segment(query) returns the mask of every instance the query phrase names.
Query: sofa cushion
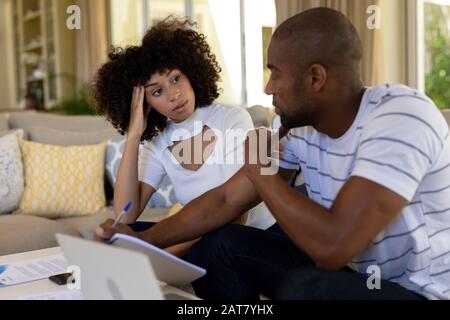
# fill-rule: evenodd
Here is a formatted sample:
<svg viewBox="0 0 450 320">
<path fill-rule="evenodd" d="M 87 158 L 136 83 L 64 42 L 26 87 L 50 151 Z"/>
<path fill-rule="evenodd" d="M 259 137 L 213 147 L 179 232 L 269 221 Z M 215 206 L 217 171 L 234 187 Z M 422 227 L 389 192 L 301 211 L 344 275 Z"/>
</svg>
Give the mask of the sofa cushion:
<svg viewBox="0 0 450 320">
<path fill-rule="evenodd" d="M 105 174 L 108 180 L 113 187 L 115 184 L 117 175 L 121 160 L 124 150 L 126 139 L 122 139 L 118 141 L 107 140 L 106 144 L 105 159 Z"/>
<path fill-rule="evenodd" d="M 114 212 L 112 208 L 107 208 L 105 207 L 98 212 L 94 215 L 82 217 L 77 217 L 61 218 L 57 221 L 66 225 L 75 230 L 83 236 L 83 238 L 92 239 L 95 228 L 108 219 L 114 219 Z"/>
<path fill-rule="evenodd" d="M 20 136 L 20 131 L 15 132 L 0 138 L 0 214 L 8 213 L 18 208 L 22 194 L 24 190 L 24 182 L 23 169 L 20 150 L 18 140 Z"/>
<path fill-rule="evenodd" d="M 255 105 L 248 108 L 247 109 L 252 119 L 255 128 L 260 127 L 270 127 L 272 120 L 275 115 L 273 108 L 267 108 L 260 105 Z"/>
<path fill-rule="evenodd" d="M 95 229 L 106 220 L 114 217 L 113 208 L 104 208 L 94 215 L 87 217 L 62 218 L 57 220 L 52 220 L 44 218 L 38 217 L 18 215 L 8 215 L 0 216 L 0 256 L 5 255 L 42 249 L 59 246 L 54 237 L 55 233 L 61 233 L 76 236 L 81 236 L 88 239 L 92 239 Z M 168 213 L 168 209 L 146 209 L 137 221 L 148 221 L 157 222 L 167 217 Z"/>
<path fill-rule="evenodd" d="M 44 217 L 53 218 L 64 216 L 71 216 L 92 215 L 105 206 L 105 198 L 103 178 L 104 174 L 104 157 L 105 147 L 104 143 L 98 145 L 65 147 L 47 145 L 21 140 L 20 144 L 23 158 L 25 177 L 25 189 L 20 203 L 20 207 L 16 214 L 36 215 Z"/>
<path fill-rule="evenodd" d="M 31 127 L 28 131 L 30 140 L 35 142 L 54 145 L 63 146 L 88 145 L 97 144 L 104 142 L 112 138 L 120 140 L 121 136 L 114 128 L 108 128 L 95 131 L 83 132 L 78 132 L 42 127 Z"/>
<path fill-rule="evenodd" d="M 1 114 L 0 112 L 0 131 L 4 131 L 9 129 L 9 122 L 8 117 L 9 119 L 9 114 Z"/>
<path fill-rule="evenodd" d="M 25 133 L 23 129 L 12 129 L 8 130 L 0 131 L 0 138 L 11 134 L 15 134 L 20 139 L 25 139 Z"/>
<path fill-rule="evenodd" d="M 38 217 L 10 215 L 0 216 L 0 256 L 5 255 L 42 249 L 58 246 L 54 236 L 57 233 L 62 233 L 75 236 L 80 236 L 80 234 L 74 229 L 67 225 L 60 222 Z"/>
<path fill-rule="evenodd" d="M 20 136 L 20 138 L 25 139 L 29 138 L 28 137 L 23 129 L 9 129 L 11 130 L 6 130 L 0 131 L 0 137 L 6 136 L 7 135 L 13 133 L 19 132 Z"/>
<path fill-rule="evenodd" d="M 122 139 L 122 136 L 112 127 L 95 131 L 85 132 L 78 132 L 42 127 L 31 127 L 29 130 L 29 139 L 34 142 L 63 146 L 89 145 L 96 144 L 109 140 L 114 141 Z M 111 183 L 107 178 L 106 174 L 104 179 L 105 185 L 105 196 L 108 201 L 113 198 L 113 188 Z"/>
<path fill-rule="evenodd" d="M 28 132 L 33 127 L 44 127 L 62 130 L 80 132 L 89 132 L 112 128 L 111 124 L 103 117 L 99 116 L 78 116 L 56 115 L 41 113 L 22 113 L 18 112 L 16 113 L 10 113 L 9 120 L 10 128 L 14 129 L 17 128 L 21 128 Z"/>
</svg>

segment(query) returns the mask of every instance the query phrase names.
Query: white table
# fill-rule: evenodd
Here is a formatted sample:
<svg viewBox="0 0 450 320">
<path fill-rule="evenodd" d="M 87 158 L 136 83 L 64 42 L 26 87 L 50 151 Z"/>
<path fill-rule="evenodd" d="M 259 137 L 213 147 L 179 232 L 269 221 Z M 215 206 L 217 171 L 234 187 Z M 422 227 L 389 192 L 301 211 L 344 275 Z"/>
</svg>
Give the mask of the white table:
<svg viewBox="0 0 450 320">
<path fill-rule="evenodd" d="M 0 288 L 0 300 L 15 300 L 20 297 L 34 294 L 58 292 L 63 290 L 66 288 L 58 285 L 47 279 L 45 279 L 8 287 Z M 61 254 L 62 252 L 60 247 L 45 249 L 4 256 L 0 256 L 0 264 L 5 264 L 40 258 L 48 256 Z M 169 292 L 193 299 L 198 299 L 198 298 L 184 291 L 174 287 L 164 284 L 167 288 Z"/>
</svg>

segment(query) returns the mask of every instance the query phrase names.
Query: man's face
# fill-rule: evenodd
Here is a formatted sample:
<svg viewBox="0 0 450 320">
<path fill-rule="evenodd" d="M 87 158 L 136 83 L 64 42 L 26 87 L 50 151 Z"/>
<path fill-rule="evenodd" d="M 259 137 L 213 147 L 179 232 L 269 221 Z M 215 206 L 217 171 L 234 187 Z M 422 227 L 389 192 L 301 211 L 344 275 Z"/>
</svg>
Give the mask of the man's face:
<svg viewBox="0 0 450 320">
<path fill-rule="evenodd" d="M 309 95 L 304 74 L 305 70 L 301 66 L 301 57 L 296 55 L 288 40 L 281 40 L 273 38 L 269 46 L 267 63 L 268 67 L 271 71 L 271 76 L 265 88 L 265 93 L 273 96 L 273 104 L 276 113 L 280 116 L 282 125 L 287 129 L 309 125 L 313 124 L 315 109 L 312 104 Z"/>
</svg>

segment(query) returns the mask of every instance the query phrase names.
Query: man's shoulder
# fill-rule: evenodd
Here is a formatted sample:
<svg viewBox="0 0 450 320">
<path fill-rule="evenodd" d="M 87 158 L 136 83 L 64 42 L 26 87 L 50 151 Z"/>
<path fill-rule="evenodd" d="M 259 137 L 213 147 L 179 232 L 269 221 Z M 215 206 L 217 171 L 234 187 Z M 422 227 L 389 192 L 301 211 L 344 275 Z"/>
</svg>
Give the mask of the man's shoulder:
<svg viewBox="0 0 450 320">
<path fill-rule="evenodd" d="M 416 89 L 407 86 L 402 84 L 392 83 L 386 83 L 367 88 L 369 95 L 369 101 L 373 103 L 381 103 L 389 98 L 398 97 L 409 97 L 421 99 L 431 102 L 431 100 L 422 93 Z"/>
<path fill-rule="evenodd" d="M 370 106 L 371 106 L 372 111 L 384 111 L 388 105 L 388 107 L 394 105 L 401 109 L 402 108 L 406 110 L 410 109 L 414 113 L 414 109 L 408 106 L 420 106 L 421 110 L 436 111 L 437 107 L 431 99 L 419 91 L 413 88 L 400 84 L 387 84 L 379 85 L 374 87 L 368 88 L 364 102 Z M 408 104 L 403 102 L 408 101 Z"/>
<path fill-rule="evenodd" d="M 424 123 L 431 127 L 436 127 L 448 132 L 448 126 L 442 114 L 432 100 L 424 94 L 413 88 L 398 84 L 385 84 L 370 88 L 367 96 L 366 103 L 370 110 L 367 119 L 369 121 L 382 118 L 387 120 L 394 118 L 398 120 L 414 119 L 416 121 Z M 407 121 L 397 121 L 396 123 L 401 126 L 402 123 L 407 123 Z M 379 121 L 377 125 L 381 125 L 387 121 Z"/>
</svg>

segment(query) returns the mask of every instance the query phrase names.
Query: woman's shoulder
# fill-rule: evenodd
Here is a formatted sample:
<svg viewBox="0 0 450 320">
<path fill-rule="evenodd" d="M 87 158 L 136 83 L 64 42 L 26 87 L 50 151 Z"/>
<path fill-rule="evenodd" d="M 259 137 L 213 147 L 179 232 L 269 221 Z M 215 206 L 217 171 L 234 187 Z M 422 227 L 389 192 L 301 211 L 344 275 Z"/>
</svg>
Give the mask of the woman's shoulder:
<svg viewBox="0 0 450 320">
<path fill-rule="evenodd" d="M 153 136 L 151 140 L 144 141 L 142 145 L 142 150 L 146 152 L 159 153 L 162 149 L 163 151 L 163 145 L 165 140 L 164 135 L 164 131 L 161 131 L 157 136 Z"/>
</svg>

